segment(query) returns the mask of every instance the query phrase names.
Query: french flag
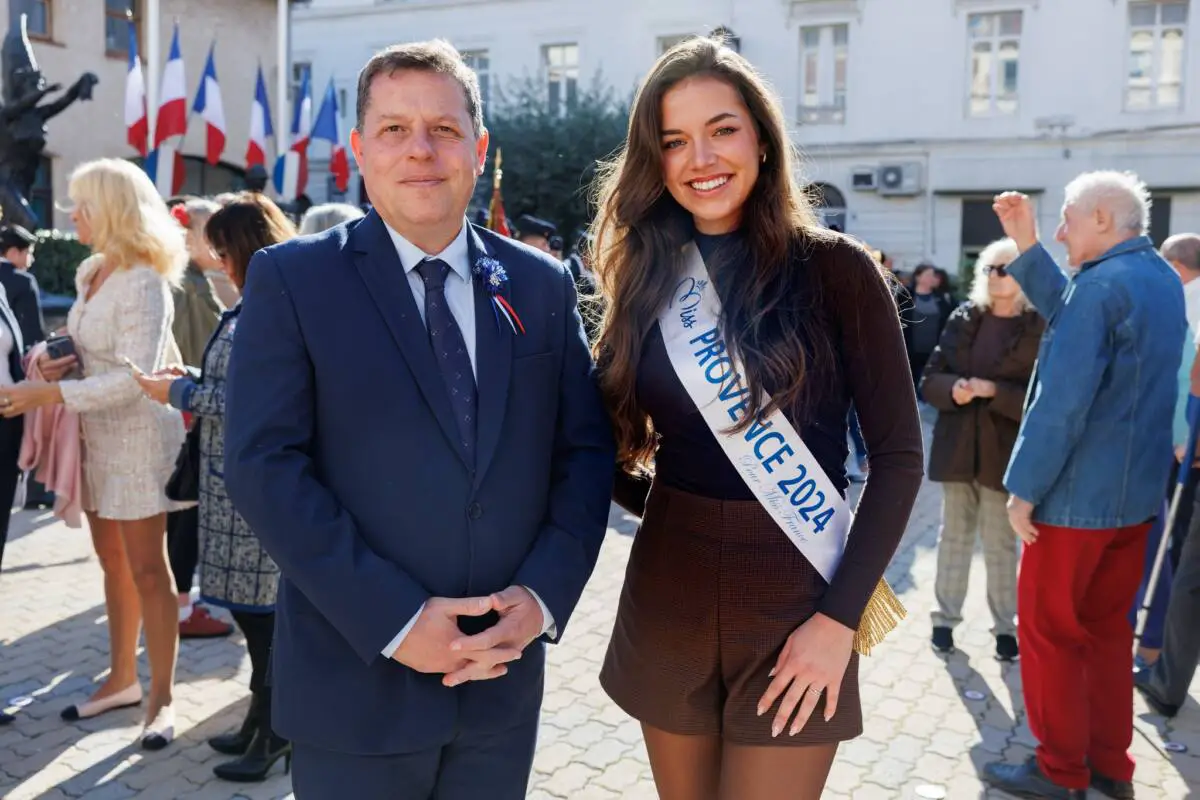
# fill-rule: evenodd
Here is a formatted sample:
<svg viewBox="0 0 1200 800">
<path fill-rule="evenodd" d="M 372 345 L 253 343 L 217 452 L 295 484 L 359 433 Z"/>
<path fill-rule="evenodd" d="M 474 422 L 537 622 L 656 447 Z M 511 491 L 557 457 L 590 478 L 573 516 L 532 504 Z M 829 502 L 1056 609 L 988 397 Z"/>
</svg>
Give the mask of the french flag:
<svg viewBox="0 0 1200 800">
<path fill-rule="evenodd" d="M 144 76 L 140 58 L 137 49 L 136 25 L 129 20 L 129 54 L 124 103 L 124 118 L 127 129 L 127 141 L 144 159 L 148 145 L 148 116 L 146 106 L 147 101 Z"/>
<path fill-rule="evenodd" d="M 335 179 L 337 190 L 343 193 L 347 191 L 350 171 L 346 151 L 341 139 L 340 118 L 335 87 L 332 77 L 313 126 L 311 137 L 313 141 L 328 141 L 331 147 L 329 170 Z"/>
<path fill-rule="evenodd" d="M 156 148 L 167 139 L 176 136 L 185 136 L 187 127 L 187 109 L 185 71 L 179 43 L 179 28 L 176 22 L 169 56 L 166 63 L 160 88 L 160 100 L 155 132 L 155 144 Z"/>
<path fill-rule="evenodd" d="M 185 175 L 185 168 L 183 155 L 174 144 L 164 143 L 147 155 L 145 161 L 145 170 L 155 185 L 161 196 L 168 197 L 179 194 L 183 186 Z"/>
<path fill-rule="evenodd" d="M 254 101 L 251 109 L 249 138 L 245 158 L 247 168 L 257 165 L 266 165 L 266 140 L 273 135 L 270 110 L 268 100 L 267 91 L 260 64 L 258 69 L 257 82 Z"/>
<path fill-rule="evenodd" d="M 280 197 L 286 201 L 294 200 L 306 191 L 307 179 L 307 148 L 310 141 L 312 128 L 313 102 L 309 70 L 304 69 L 299 96 L 295 106 L 291 131 L 292 142 L 288 151 L 280 155 L 276 162 L 273 175 L 275 188 Z"/>
<path fill-rule="evenodd" d="M 206 154 L 208 164 L 217 165 L 224 150 L 226 141 L 226 124 L 221 94 L 215 68 L 214 58 L 215 40 L 210 48 L 206 64 L 192 109 L 193 113 L 199 114 L 206 122 L 207 135 Z"/>
</svg>

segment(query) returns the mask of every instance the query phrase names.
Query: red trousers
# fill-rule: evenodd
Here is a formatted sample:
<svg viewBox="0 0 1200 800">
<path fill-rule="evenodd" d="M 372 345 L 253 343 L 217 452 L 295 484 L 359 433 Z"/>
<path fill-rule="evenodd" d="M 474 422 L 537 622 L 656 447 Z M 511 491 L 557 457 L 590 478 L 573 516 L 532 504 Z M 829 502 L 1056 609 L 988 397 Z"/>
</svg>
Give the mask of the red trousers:
<svg viewBox="0 0 1200 800">
<path fill-rule="evenodd" d="M 1040 525 L 1038 541 L 1023 548 L 1018 577 L 1018 630 L 1024 699 L 1031 731 L 1039 743 L 1037 755 L 1041 770 L 1054 782 L 1067 788 L 1087 789 L 1091 769 L 1115 780 L 1131 781 L 1135 763 L 1128 753 L 1133 731 L 1132 629 L 1127 618 L 1143 573 L 1144 555 L 1150 523 L 1114 529 L 1089 530 Z"/>
</svg>

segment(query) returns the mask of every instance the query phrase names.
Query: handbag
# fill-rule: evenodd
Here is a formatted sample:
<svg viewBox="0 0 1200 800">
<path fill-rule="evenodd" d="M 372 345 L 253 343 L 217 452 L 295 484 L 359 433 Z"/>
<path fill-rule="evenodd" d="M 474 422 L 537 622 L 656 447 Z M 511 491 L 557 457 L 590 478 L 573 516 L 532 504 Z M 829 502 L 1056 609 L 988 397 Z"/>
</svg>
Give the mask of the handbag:
<svg viewBox="0 0 1200 800">
<path fill-rule="evenodd" d="M 178 454 L 173 471 L 166 484 L 165 492 L 168 499 L 178 502 L 199 501 L 200 449 L 200 421 L 196 420 L 188 432 Z"/>
</svg>

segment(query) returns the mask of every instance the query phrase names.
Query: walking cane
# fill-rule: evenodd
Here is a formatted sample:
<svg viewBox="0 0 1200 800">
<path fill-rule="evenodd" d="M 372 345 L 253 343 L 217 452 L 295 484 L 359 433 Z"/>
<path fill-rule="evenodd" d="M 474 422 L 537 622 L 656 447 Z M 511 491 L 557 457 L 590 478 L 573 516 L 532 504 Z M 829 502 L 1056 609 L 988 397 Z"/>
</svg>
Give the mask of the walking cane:
<svg viewBox="0 0 1200 800">
<path fill-rule="evenodd" d="M 1197 442 L 1200 437 L 1200 397 L 1189 395 L 1187 411 L 1188 435 L 1183 458 L 1179 466 L 1176 483 L 1156 555 L 1143 597 L 1141 606 L 1138 611 L 1134 642 L 1135 651 L 1142 638 L 1154 598 L 1163 563 L 1171 544 L 1172 535 L 1178 515 L 1179 508 L 1195 457 Z"/>
</svg>

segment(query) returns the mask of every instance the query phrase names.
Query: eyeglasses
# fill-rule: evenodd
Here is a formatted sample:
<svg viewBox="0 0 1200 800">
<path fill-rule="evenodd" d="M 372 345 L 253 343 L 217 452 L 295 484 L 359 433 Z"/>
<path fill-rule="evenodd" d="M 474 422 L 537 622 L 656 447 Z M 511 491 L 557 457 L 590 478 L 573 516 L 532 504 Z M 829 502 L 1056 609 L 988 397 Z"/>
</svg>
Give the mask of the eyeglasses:
<svg viewBox="0 0 1200 800">
<path fill-rule="evenodd" d="M 987 268 L 989 274 L 993 274 L 998 277 L 1003 278 L 1008 275 L 1008 264 L 999 264 L 997 265 L 989 265 Z"/>
</svg>

